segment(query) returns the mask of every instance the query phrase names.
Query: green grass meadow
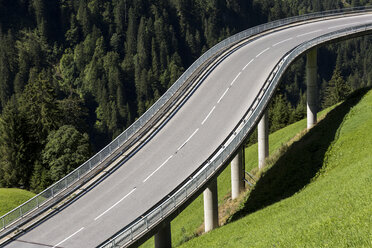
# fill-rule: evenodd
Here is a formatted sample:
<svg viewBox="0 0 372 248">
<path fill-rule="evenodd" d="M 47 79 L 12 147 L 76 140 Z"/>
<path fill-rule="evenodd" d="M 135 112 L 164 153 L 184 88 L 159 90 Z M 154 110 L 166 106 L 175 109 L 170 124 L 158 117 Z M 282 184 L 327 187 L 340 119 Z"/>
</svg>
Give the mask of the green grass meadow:
<svg viewBox="0 0 372 248">
<path fill-rule="evenodd" d="M 20 205 L 34 196 L 35 194 L 31 192 L 24 190 L 12 188 L 0 188 L 0 216 L 2 216 L 16 207 Z"/>
<path fill-rule="evenodd" d="M 255 187 L 247 196 L 239 211 L 231 217 L 231 223 L 226 225 L 183 244 L 182 247 L 372 247 L 372 97 L 372 91 L 363 90 L 357 93 L 331 111 L 323 120 L 300 139 L 286 149 L 286 151 L 271 168 L 265 170 Z M 275 133 L 272 138 L 278 133 L 296 126 L 295 124 Z"/>
</svg>

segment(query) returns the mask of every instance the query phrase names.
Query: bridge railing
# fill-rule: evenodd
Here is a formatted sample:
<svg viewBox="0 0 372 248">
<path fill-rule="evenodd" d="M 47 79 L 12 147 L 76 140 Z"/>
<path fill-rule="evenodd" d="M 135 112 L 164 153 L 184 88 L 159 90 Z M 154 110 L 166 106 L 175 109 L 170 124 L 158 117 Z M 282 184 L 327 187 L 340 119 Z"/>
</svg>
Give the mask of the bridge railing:
<svg viewBox="0 0 372 248">
<path fill-rule="evenodd" d="M 302 54 L 313 47 L 326 42 L 332 40 L 349 35 L 365 31 L 372 31 L 372 24 L 367 24 L 356 27 L 348 28 L 330 33 L 319 37 L 304 43 L 294 49 L 285 55 L 276 66 L 269 77 L 272 80 L 267 80 L 258 95 L 262 94 L 262 98 L 257 98 L 253 104 L 254 108 L 250 108 L 241 121 L 242 125 L 232 132 L 231 136 L 234 139 L 228 139 L 227 143 L 222 144 L 220 149 L 216 153 L 214 157 L 204 163 L 199 172 L 184 184 L 172 195 L 149 213 L 144 216 L 139 220 L 129 225 L 111 239 L 101 245 L 100 247 L 108 248 L 128 245 L 134 241 L 148 230 L 155 226 L 168 216 L 180 206 L 194 193 L 201 187 L 205 185 L 214 175 L 219 168 L 225 164 L 242 144 L 249 134 L 257 124 L 260 119 L 277 87 L 281 78 L 286 70 L 295 59 Z"/>
<path fill-rule="evenodd" d="M 222 41 L 211 48 L 193 63 L 167 91 L 138 119 L 128 128 L 105 147 L 87 161 L 66 176 L 23 204 L 4 215 L 0 217 L 0 238 L 3 234 L 1 233 L 6 230 L 12 224 L 28 215 L 30 212 L 43 206 L 49 201 L 78 181 L 81 177 L 85 175 L 97 166 L 120 148 L 127 141 L 143 127 L 165 104 L 187 81 L 191 75 L 193 75 L 200 66 L 215 56 L 215 54 L 239 41 L 272 29 L 281 27 L 289 24 L 316 18 L 329 17 L 342 14 L 365 11 L 371 11 L 372 7 L 359 7 L 357 8 L 334 10 L 317 13 L 313 13 L 289 18 L 268 23 L 257 26 L 236 34 Z"/>
</svg>

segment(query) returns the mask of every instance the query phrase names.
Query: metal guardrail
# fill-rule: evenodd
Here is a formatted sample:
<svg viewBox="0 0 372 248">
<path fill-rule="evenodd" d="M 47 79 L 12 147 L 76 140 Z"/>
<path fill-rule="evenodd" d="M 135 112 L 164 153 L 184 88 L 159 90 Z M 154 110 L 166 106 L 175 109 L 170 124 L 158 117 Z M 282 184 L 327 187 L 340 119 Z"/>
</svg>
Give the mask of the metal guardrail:
<svg viewBox="0 0 372 248">
<path fill-rule="evenodd" d="M 26 216 L 32 211 L 41 207 L 56 196 L 77 182 L 80 178 L 88 173 L 117 150 L 146 124 L 183 85 L 188 79 L 198 68 L 202 64 L 213 57 L 216 53 L 229 46 L 243 39 L 245 39 L 266 31 L 293 23 L 304 21 L 316 18 L 329 17 L 341 14 L 347 14 L 355 12 L 368 11 L 372 10 L 372 7 L 359 7 L 349 9 L 335 10 L 309 14 L 301 16 L 293 17 L 264 24 L 257 26 L 234 35 L 222 41 L 210 49 L 192 64 L 170 88 L 138 119 L 133 124 L 110 143 L 87 161 L 66 176 L 23 204 L 4 215 L 0 217 L 0 233 L 12 224 Z"/>
<path fill-rule="evenodd" d="M 163 219 L 169 215 L 185 202 L 189 197 L 212 178 L 216 172 L 234 153 L 241 145 L 249 133 L 258 122 L 263 112 L 266 108 L 279 83 L 282 76 L 291 63 L 300 55 L 311 48 L 328 41 L 364 31 L 372 31 L 372 24 L 368 24 L 333 32 L 319 37 L 304 43 L 300 45 L 285 55 L 276 66 L 269 77 L 273 80 L 267 80 L 265 84 L 258 95 L 264 94 L 260 100 L 258 97 L 252 105 L 257 107 L 249 110 L 242 120 L 243 126 L 239 130 L 235 130 L 232 134 L 234 138 L 228 143 L 221 145 L 221 148 L 211 160 L 205 162 L 200 170 L 176 192 L 152 211 L 143 217 L 138 221 L 127 226 L 118 234 L 99 247 L 108 248 L 129 245 L 148 230 L 160 223 Z"/>
</svg>

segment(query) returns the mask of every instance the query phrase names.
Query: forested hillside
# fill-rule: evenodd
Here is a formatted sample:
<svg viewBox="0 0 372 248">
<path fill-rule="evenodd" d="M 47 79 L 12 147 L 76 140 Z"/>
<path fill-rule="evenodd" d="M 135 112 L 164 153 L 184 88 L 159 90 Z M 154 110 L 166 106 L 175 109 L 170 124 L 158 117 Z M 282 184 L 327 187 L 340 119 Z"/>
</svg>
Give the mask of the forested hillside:
<svg viewBox="0 0 372 248">
<path fill-rule="evenodd" d="M 222 39 L 252 26 L 272 20 L 315 11 L 371 4 L 372 1 L 296 0 L 167 0 L 150 1 L 145 0 L 0 0 L 0 187 L 17 187 L 39 191 L 73 169 L 126 128 L 161 96 L 189 65 L 205 51 Z M 349 91 L 372 83 L 372 54 L 371 37 L 366 37 L 322 48 L 319 56 L 321 61 L 319 75 L 323 93 L 330 97 L 325 97 L 324 105 L 332 104 L 346 95 Z M 304 116 L 305 110 L 304 59 L 299 59 L 287 74 L 277 96 L 271 105 L 270 122 L 273 131 Z M 280 116 L 282 108 L 291 108 L 287 116 Z"/>
</svg>

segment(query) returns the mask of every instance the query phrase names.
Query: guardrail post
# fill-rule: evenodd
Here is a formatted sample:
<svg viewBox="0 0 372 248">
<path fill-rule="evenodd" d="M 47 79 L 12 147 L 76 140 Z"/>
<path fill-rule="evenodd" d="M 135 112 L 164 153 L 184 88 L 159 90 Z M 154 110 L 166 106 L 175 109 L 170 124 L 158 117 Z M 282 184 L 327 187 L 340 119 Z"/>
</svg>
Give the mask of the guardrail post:
<svg viewBox="0 0 372 248">
<path fill-rule="evenodd" d="M 268 157 L 269 153 L 269 136 L 268 119 L 268 115 L 267 110 L 266 110 L 260 121 L 258 125 L 258 151 L 259 165 L 259 169 L 261 170 L 265 164 L 265 159 Z"/>
<path fill-rule="evenodd" d="M 307 93 L 307 127 L 308 129 L 315 125 L 317 121 L 317 90 L 318 92 L 317 83 L 317 52 L 316 48 L 312 48 L 307 54 L 306 71 Z"/>
<path fill-rule="evenodd" d="M 155 235 L 155 248 L 170 248 L 172 247 L 171 240 L 171 230 L 170 223 L 164 223 L 163 225 Z"/>
<path fill-rule="evenodd" d="M 238 148 L 238 152 L 234 158 L 231 163 L 231 186 L 232 190 L 231 195 L 232 195 L 232 199 L 236 199 L 239 195 L 244 189 L 244 180 L 243 182 L 244 174 L 244 169 L 245 165 L 244 156 L 244 147 Z"/>
<path fill-rule="evenodd" d="M 217 179 L 212 180 L 209 185 L 203 192 L 204 202 L 204 216 L 205 232 L 208 232 L 212 230 L 217 227 L 218 227 L 218 203 L 217 184 Z"/>
</svg>

